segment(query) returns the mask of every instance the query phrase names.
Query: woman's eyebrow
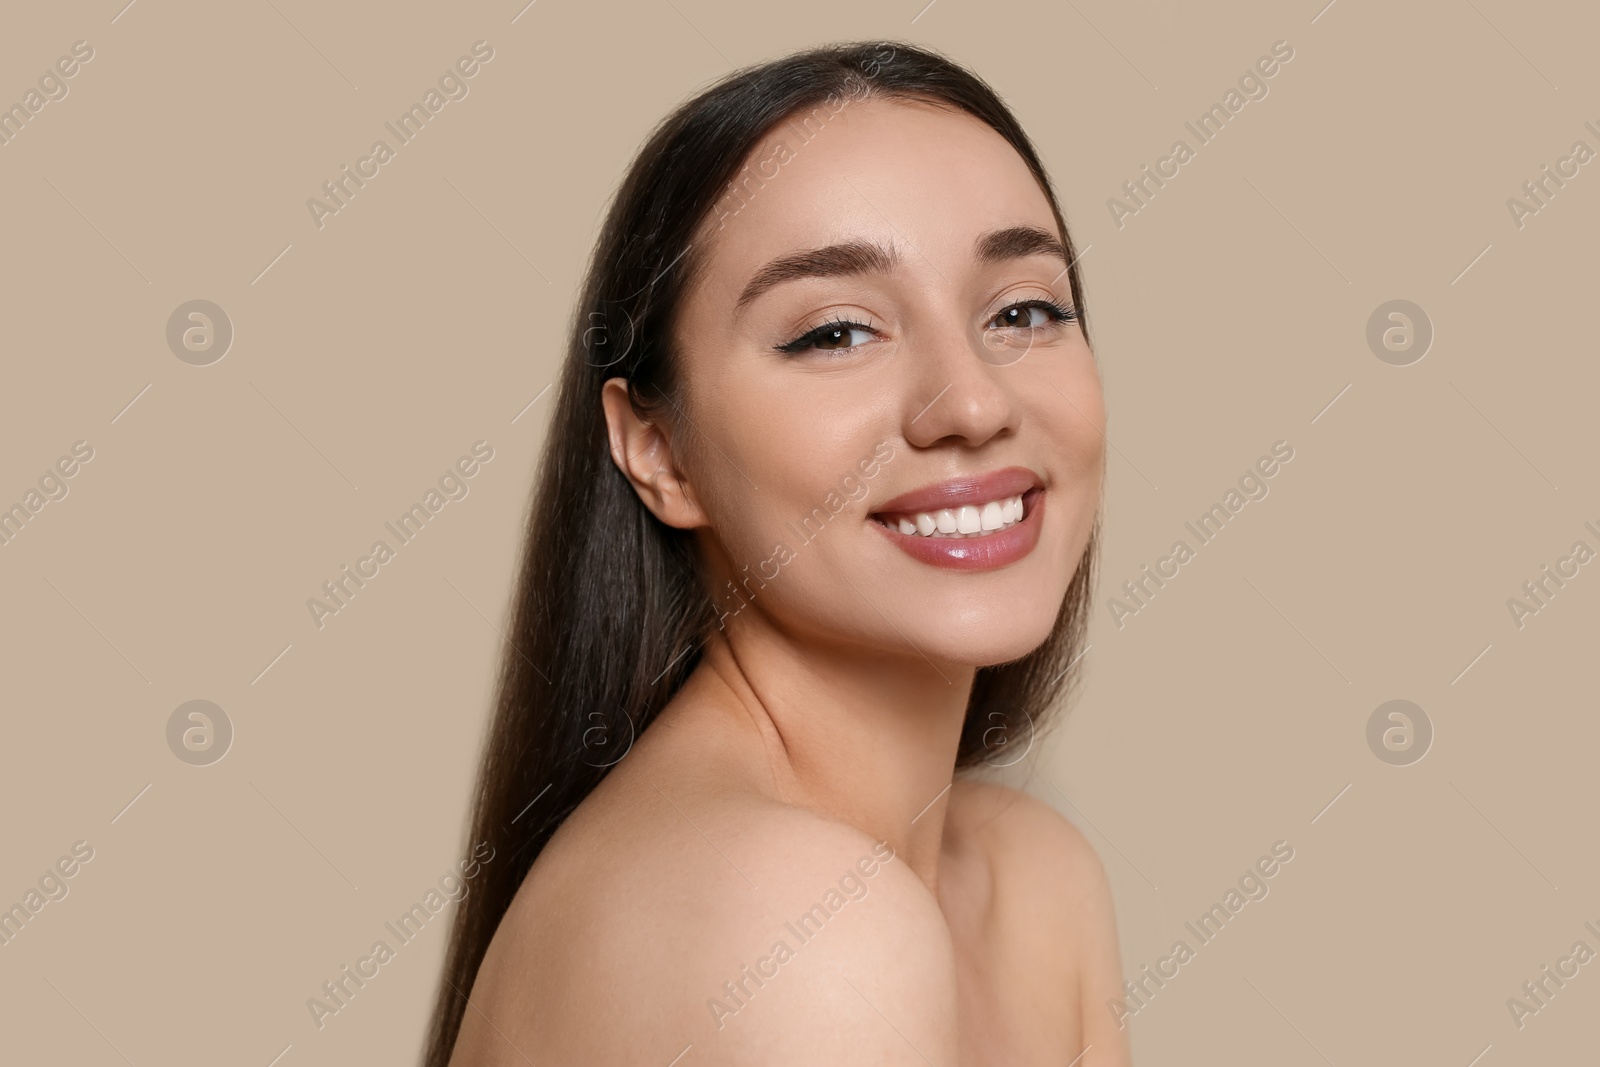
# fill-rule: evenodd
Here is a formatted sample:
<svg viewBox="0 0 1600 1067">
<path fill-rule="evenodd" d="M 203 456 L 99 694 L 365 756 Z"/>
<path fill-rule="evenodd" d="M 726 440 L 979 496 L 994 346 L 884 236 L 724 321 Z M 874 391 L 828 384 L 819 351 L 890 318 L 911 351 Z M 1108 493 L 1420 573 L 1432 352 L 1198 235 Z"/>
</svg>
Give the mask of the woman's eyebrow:
<svg viewBox="0 0 1600 1067">
<path fill-rule="evenodd" d="M 1037 255 L 1048 255 L 1061 260 L 1064 266 L 1070 264 L 1065 247 L 1059 238 L 1045 230 L 1032 225 L 1021 225 L 991 231 L 980 236 L 975 243 L 975 254 L 980 262 L 990 264 Z"/>
<path fill-rule="evenodd" d="M 850 241 L 813 249 L 807 249 L 777 257 L 758 270 L 744 288 L 735 304 L 736 313 L 770 289 L 784 282 L 812 277 L 831 277 L 891 272 L 900 260 L 894 249 L 867 241 Z M 1037 226 L 1021 225 L 999 229 L 980 235 L 974 243 L 975 256 L 981 263 L 992 264 L 1035 255 L 1047 255 L 1060 259 L 1065 266 L 1069 261 L 1064 245 L 1056 236 Z"/>
<path fill-rule="evenodd" d="M 763 293 L 781 283 L 808 277 L 826 277 L 890 272 L 898 262 L 898 256 L 892 248 L 864 241 L 851 241 L 819 248 L 790 253 L 776 258 L 757 271 L 744 288 L 735 304 L 735 312 L 741 310 Z"/>
</svg>

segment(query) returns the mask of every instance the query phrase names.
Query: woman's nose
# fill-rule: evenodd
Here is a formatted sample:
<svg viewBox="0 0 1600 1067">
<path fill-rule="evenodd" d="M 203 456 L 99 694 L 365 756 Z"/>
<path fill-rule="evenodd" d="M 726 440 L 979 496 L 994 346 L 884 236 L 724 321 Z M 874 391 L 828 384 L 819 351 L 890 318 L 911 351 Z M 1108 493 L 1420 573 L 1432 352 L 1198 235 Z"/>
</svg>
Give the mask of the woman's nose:
<svg viewBox="0 0 1600 1067">
<path fill-rule="evenodd" d="M 907 362 L 916 369 L 909 379 L 904 405 L 905 415 L 904 438 L 914 447 L 928 447 L 948 438 L 973 448 L 1014 428 L 1018 416 L 1015 377 L 1008 368 L 1027 351 L 992 341 L 993 333 L 969 328 L 940 330 L 936 336 L 926 335 L 913 345 Z"/>
</svg>

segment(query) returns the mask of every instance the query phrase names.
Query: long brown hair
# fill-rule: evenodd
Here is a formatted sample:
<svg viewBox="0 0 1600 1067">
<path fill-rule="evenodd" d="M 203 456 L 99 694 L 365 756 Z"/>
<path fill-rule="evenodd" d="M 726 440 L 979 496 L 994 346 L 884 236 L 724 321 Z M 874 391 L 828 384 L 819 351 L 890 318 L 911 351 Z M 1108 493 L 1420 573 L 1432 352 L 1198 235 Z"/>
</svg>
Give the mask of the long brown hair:
<svg viewBox="0 0 1600 1067">
<path fill-rule="evenodd" d="M 673 317 L 701 262 L 695 235 L 760 188 L 742 168 L 765 134 L 786 119 L 802 125 L 826 107 L 870 96 L 918 99 L 973 115 L 1005 137 L 1030 169 L 1049 202 L 1067 252 L 1072 299 L 1087 341 L 1088 325 L 1076 254 L 1045 169 L 1025 133 L 997 94 L 977 76 L 935 52 L 896 40 L 827 45 L 733 72 L 676 109 L 658 125 L 631 165 L 608 211 L 570 326 L 570 337 L 531 505 L 497 695 L 470 818 L 470 842 L 490 841 L 496 853 L 458 906 L 423 1058 L 424 1067 L 447 1067 L 481 959 L 515 894 L 551 834 L 594 788 L 694 670 L 717 615 L 690 534 L 656 520 L 612 460 L 600 393 L 608 377 L 626 377 L 636 409 L 673 427 L 683 404 L 671 341 Z M 955 766 L 970 767 L 1033 732 L 1066 695 L 1077 673 L 1071 669 L 1086 629 L 1099 529 L 1097 520 L 1048 639 L 1021 659 L 977 670 Z"/>
</svg>

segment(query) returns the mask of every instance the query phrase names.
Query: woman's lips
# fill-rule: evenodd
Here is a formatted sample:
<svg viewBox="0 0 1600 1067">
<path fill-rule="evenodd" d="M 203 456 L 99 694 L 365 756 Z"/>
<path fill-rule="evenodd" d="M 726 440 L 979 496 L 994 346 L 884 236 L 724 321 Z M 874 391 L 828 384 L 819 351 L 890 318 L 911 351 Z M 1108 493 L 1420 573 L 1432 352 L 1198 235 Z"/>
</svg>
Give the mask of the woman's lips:
<svg viewBox="0 0 1600 1067">
<path fill-rule="evenodd" d="M 1044 481 L 1030 469 L 1022 466 L 1012 466 L 981 474 L 963 475 L 905 493 L 877 506 L 875 513 L 881 515 L 925 512 L 1004 499 L 1042 487 Z"/>
<path fill-rule="evenodd" d="M 1040 536 L 1045 494 L 1043 488 L 1033 488 L 1022 494 L 1023 519 L 999 530 L 967 536 L 945 536 L 902 533 L 875 516 L 871 520 L 871 525 L 882 532 L 896 546 L 913 558 L 932 565 L 957 569 L 993 569 L 1013 563 L 1027 556 L 1037 544 Z"/>
</svg>

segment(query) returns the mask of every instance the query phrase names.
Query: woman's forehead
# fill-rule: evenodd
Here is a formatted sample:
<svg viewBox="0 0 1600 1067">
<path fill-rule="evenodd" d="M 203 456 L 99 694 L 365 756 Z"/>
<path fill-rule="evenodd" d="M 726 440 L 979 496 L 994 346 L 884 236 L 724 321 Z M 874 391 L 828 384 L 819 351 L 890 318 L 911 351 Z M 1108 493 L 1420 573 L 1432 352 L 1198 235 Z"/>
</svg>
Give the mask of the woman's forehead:
<svg viewBox="0 0 1600 1067">
<path fill-rule="evenodd" d="M 898 250 L 900 263 L 920 259 L 953 263 L 971 260 L 981 235 L 1007 225 L 1033 224 L 1054 234 L 1056 227 L 1050 204 L 1024 160 L 1000 134 L 972 115 L 912 101 L 873 99 L 849 103 L 819 127 L 808 123 L 809 141 L 791 124 L 781 124 L 759 142 L 714 207 L 701 240 L 708 244 L 706 265 L 715 284 L 733 298 L 761 266 L 786 253 L 858 241 Z"/>
</svg>

